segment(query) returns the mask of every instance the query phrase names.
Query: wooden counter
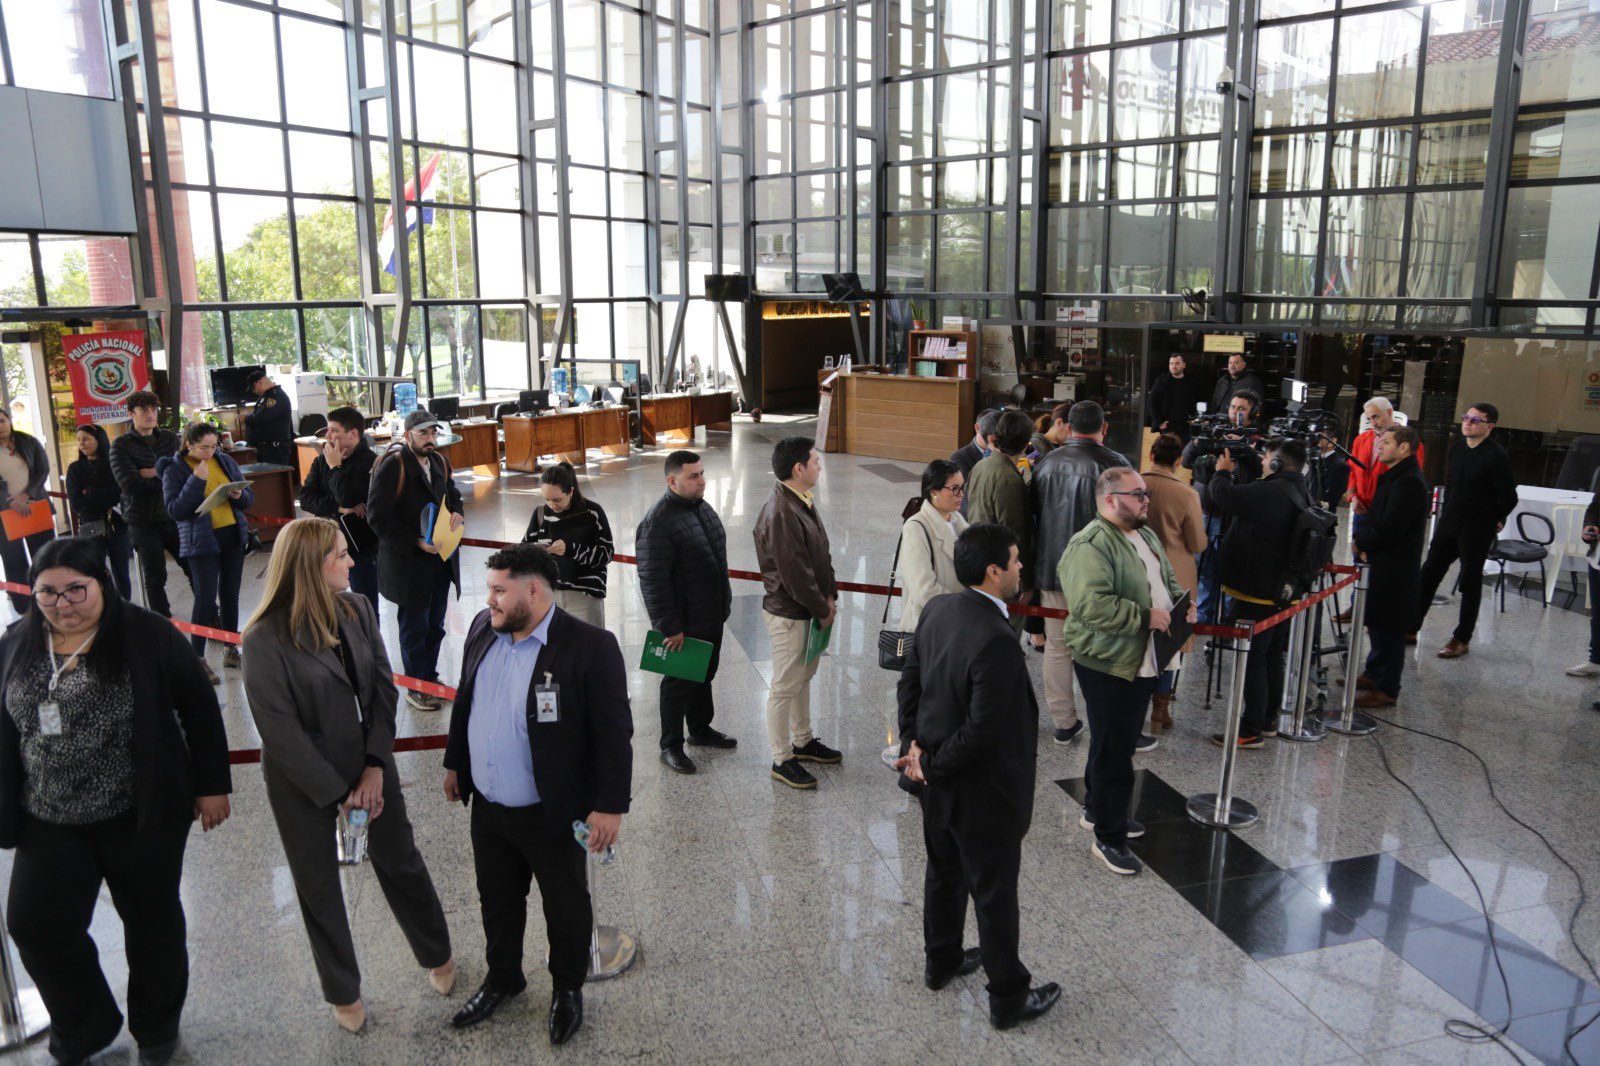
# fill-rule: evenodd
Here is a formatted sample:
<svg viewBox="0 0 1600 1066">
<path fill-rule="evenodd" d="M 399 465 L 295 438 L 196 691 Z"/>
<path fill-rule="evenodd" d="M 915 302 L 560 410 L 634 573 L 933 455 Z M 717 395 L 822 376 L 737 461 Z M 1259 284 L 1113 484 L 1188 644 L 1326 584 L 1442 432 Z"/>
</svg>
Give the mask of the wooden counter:
<svg viewBox="0 0 1600 1066">
<path fill-rule="evenodd" d="M 241 472 L 249 482 L 254 495 L 251 513 L 262 516 L 292 520 L 298 517 L 295 509 L 296 491 L 293 467 L 277 464 L 256 462 L 247 465 L 241 464 Z M 271 543 L 279 533 L 280 525 L 261 523 L 256 528 L 263 543 Z"/>
<path fill-rule="evenodd" d="M 970 440 L 976 397 L 976 381 L 967 379 L 871 374 L 840 374 L 834 384 L 835 405 L 831 418 L 839 420 L 840 450 L 853 454 L 923 463 L 947 457 Z"/>
<path fill-rule="evenodd" d="M 659 394 L 642 397 L 640 403 L 642 444 L 653 445 L 657 443 L 692 444 L 696 426 L 705 426 L 708 430 L 731 431 L 734 404 L 732 390 L 699 393 Z"/>
<path fill-rule="evenodd" d="M 493 422 L 460 421 L 451 424 L 451 432 L 457 439 L 447 444 L 441 444 L 437 449 L 449 459 L 453 473 L 468 468 L 480 476 L 496 478 L 500 477 L 500 458 L 499 425 Z M 313 461 L 321 452 L 323 441 L 320 437 L 297 437 L 295 441 L 300 479 L 302 483 L 309 474 Z M 387 430 L 370 430 L 367 435 L 373 448 L 380 456 L 393 439 Z"/>
<path fill-rule="evenodd" d="M 579 418 L 581 429 L 582 445 L 585 451 L 598 448 L 604 455 L 625 457 L 630 454 L 629 408 L 619 406 L 580 411 Z"/>
<path fill-rule="evenodd" d="M 732 391 L 719 391 L 699 394 L 691 396 L 692 406 L 692 420 L 696 426 L 703 426 L 708 430 L 731 432 L 734 406 Z"/>
</svg>

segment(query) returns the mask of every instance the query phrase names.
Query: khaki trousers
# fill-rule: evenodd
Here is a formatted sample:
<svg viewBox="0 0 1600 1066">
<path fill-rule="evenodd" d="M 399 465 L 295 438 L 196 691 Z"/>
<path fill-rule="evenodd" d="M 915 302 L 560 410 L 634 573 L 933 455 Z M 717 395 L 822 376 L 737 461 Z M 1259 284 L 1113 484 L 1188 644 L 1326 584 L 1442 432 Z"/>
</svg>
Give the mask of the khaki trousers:
<svg viewBox="0 0 1600 1066">
<path fill-rule="evenodd" d="M 767 706 L 768 731 L 773 763 L 778 764 L 792 758 L 792 748 L 803 746 L 813 739 L 810 714 L 809 685 L 817 670 L 821 657 L 807 663 L 804 659 L 810 620 L 793 620 L 763 612 L 772 646 L 772 676 Z"/>
<path fill-rule="evenodd" d="M 600 628 L 605 628 L 604 611 L 604 599 L 594 597 L 582 592 L 573 590 L 554 590 L 554 600 L 558 607 L 577 618 Z"/>
<path fill-rule="evenodd" d="M 1057 729 L 1070 729 L 1078 721 L 1073 688 L 1074 668 L 1070 651 L 1063 641 L 1063 619 L 1047 617 L 1044 621 L 1046 641 L 1044 653 L 1043 672 L 1047 706 Z M 1067 608 L 1063 592 L 1042 590 L 1040 594 L 1041 606 L 1061 610 Z"/>
</svg>

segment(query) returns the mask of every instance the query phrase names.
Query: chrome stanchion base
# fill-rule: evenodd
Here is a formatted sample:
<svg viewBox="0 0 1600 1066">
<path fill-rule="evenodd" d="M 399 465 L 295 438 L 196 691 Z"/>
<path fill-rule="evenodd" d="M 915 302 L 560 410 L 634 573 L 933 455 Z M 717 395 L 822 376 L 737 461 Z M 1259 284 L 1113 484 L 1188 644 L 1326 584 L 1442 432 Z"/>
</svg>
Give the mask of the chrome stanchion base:
<svg viewBox="0 0 1600 1066">
<path fill-rule="evenodd" d="M 1213 793 L 1195 795 L 1187 801 L 1187 812 L 1191 818 L 1203 824 L 1218 828 L 1236 829 L 1248 827 L 1259 820 L 1259 814 L 1256 807 L 1247 801 L 1235 797 L 1231 799 L 1226 819 L 1219 822 L 1216 816 L 1217 795 Z"/>
<path fill-rule="evenodd" d="M 1330 719 L 1325 725 L 1329 731 L 1352 736 L 1365 736 L 1376 732 L 1378 727 L 1376 721 L 1365 713 L 1356 712 L 1352 715 L 1350 727 L 1346 728 L 1343 724 L 1341 718 Z"/>
<path fill-rule="evenodd" d="M 637 943 L 630 934 L 612 926 L 600 925 L 595 930 L 588 976 L 588 980 L 604 980 L 617 977 L 631 967 L 637 956 Z"/>
<path fill-rule="evenodd" d="M 17 1000 L 20 1010 L 20 1024 L 6 1027 L 0 1035 L 0 1051 L 8 1051 L 22 1046 L 43 1034 L 50 1028 L 50 1017 L 37 990 L 30 988 L 17 991 Z M 0 945 L 0 950 L 5 950 L 4 945 Z"/>
<path fill-rule="evenodd" d="M 1294 716 L 1289 713 L 1280 714 L 1278 739 L 1282 740 L 1302 742 L 1314 742 L 1326 739 L 1327 731 L 1320 714 L 1310 711 L 1303 715 L 1299 733 L 1294 730 Z"/>
</svg>

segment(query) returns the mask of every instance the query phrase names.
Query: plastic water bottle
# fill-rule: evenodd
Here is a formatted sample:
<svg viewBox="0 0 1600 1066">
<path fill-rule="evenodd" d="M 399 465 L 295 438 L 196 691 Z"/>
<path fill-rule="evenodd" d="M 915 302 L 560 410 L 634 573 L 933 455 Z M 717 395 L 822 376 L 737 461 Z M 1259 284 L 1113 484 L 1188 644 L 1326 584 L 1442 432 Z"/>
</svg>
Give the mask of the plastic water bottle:
<svg viewBox="0 0 1600 1066">
<path fill-rule="evenodd" d="M 586 821 L 576 820 L 571 824 L 575 840 L 587 851 L 589 847 L 590 827 Z M 616 858 L 616 845 L 612 844 L 597 856 L 597 862 L 603 865 L 612 863 Z"/>
<path fill-rule="evenodd" d="M 351 808 L 340 813 L 336 837 L 338 848 L 338 863 L 346 865 L 357 865 L 365 860 L 367 852 L 367 834 L 370 817 L 368 810 L 358 808 Z"/>
</svg>

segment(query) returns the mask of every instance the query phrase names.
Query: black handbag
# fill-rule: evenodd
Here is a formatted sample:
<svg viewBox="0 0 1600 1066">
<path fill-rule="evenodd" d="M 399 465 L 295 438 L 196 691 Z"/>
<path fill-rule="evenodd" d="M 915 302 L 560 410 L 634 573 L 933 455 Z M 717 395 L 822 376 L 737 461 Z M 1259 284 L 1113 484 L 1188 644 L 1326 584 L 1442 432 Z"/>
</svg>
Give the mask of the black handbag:
<svg viewBox="0 0 1600 1066">
<path fill-rule="evenodd" d="M 898 672 L 904 668 L 906 658 L 914 645 L 914 632 L 883 629 L 878 634 L 878 659 L 881 668 Z M 897 546 L 892 566 L 882 621 L 886 625 L 894 585 L 900 552 L 903 542 L 903 535 Z M 930 535 L 922 528 L 929 547 L 930 563 L 936 568 L 936 558 Z"/>
</svg>

